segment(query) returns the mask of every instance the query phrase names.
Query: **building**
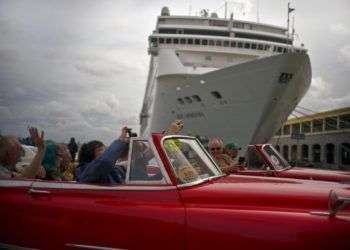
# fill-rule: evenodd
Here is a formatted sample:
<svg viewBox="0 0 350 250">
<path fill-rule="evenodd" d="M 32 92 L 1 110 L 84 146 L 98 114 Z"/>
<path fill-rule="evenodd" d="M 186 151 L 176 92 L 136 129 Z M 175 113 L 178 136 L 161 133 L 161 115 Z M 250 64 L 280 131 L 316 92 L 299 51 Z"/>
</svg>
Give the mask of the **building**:
<svg viewBox="0 0 350 250">
<path fill-rule="evenodd" d="M 291 162 L 296 163 L 312 163 L 315 167 L 335 169 L 350 170 L 350 107 L 323 112 L 296 118 L 289 119 L 271 140 L 271 142 L 282 155 Z"/>
</svg>

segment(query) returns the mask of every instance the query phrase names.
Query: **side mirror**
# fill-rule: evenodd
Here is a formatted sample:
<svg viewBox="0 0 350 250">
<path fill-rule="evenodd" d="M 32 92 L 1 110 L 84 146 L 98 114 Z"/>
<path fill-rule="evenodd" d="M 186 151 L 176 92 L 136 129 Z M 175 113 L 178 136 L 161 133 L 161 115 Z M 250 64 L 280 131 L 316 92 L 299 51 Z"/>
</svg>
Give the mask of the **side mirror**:
<svg viewBox="0 0 350 250">
<path fill-rule="evenodd" d="M 343 210 L 350 205 L 350 198 L 344 197 L 339 197 L 334 190 L 331 190 L 329 196 L 329 201 L 328 205 L 329 209 L 329 216 L 333 217 L 336 216 L 337 213 Z"/>
</svg>

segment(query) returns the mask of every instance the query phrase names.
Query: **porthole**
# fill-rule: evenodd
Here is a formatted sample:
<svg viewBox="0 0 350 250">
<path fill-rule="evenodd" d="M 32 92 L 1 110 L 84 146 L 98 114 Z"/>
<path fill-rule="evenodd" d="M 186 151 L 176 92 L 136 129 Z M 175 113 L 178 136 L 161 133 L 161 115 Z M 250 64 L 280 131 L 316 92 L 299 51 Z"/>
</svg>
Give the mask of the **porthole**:
<svg viewBox="0 0 350 250">
<path fill-rule="evenodd" d="M 265 47 L 261 44 L 258 44 L 258 50 L 263 50 L 264 48 Z"/>
<path fill-rule="evenodd" d="M 164 38 L 159 38 L 159 43 L 163 44 L 164 42 Z"/>
<path fill-rule="evenodd" d="M 228 47 L 229 45 L 229 41 L 224 41 L 223 44 L 224 47 Z"/>
<path fill-rule="evenodd" d="M 231 47 L 236 47 L 236 42 L 231 42 Z"/>
<path fill-rule="evenodd" d="M 185 101 L 188 103 L 192 103 L 192 99 L 189 97 L 184 97 Z"/>
<path fill-rule="evenodd" d="M 171 42 L 171 38 L 167 38 L 166 41 L 167 44 L 170 44 Z"/>
<path fill-rule="evenodd" d="M 180 39 L 180 44 L 186 44 L 186 39 Z"/>
<path fill-rule="evenodd" d="M 212 40 L 209 40 L 209 46 L 214 46 L 215 44 L 216 43 Z"/>
<path fill-rule="evenodd" d="M 188 39 L 188 44 L 193 44 L 193 39 Z"/>
<path fill-rule="evenodd" d="M 244 46 L 245 49 L 250 49 L 251 45 L 250 47 L 250 43 L 245 43 Z"/>
<path fill-rule="evenodd" d="M 199 39 L 195 39 L 195 43 L 196 45 L 200 45 L 200 40 Z"/>
<path fill-rule="evenodd" d="M 181 98 L 179 98 L 177 99 L 179 104 L 184 105 L 184 100 Z"/>
<path fill-rule="evenodd" d="M 221 94 L 217 91 L 212 91 L 211 93 L 215 98 L 220 99 L 222 98 Z"/>
<path fill-rule="evenodd" d="M 208 45 L 208 40 L 202 40 L 202 45 Z"/>
<path fill-rule="evenodd" d="M 252 44 L 251 48 L 253 49 L 257 49 L 257 44 Z"/>
<path fill-rule="evenodd" d="M 179 43 L 179 39 L 175 38 L 174 37 L 173 42 L 174 44 L 178 44 Z"/>
<path fill-rule="evenodd" d="M 193 95 L 192 97 L 195 101 L 200 102 L 201 102 L 201 98 L 197 95 Z"/>
<path fill-rule="evenodd" d="M 238 48 L 242 48 L 243 47 L 243 43 L 242 42 L 238 42 Z"/>
</svg>

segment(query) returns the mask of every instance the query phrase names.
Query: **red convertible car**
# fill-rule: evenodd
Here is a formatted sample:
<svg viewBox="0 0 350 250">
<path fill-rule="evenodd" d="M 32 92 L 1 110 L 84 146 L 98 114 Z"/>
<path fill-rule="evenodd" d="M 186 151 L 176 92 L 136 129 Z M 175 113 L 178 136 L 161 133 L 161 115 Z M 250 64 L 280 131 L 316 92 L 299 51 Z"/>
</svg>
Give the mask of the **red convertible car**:
<svg viewBox="0 0 350 250">
<path fill-rule="evenodd" d="M 349 209 L 350 185 L 331 182 L 281 178 L 270 178 L 254 176 L 224 175 L 196 138 L 183 136 L 164 136 L 160 134 L 153 134 L 149 140 L 133 138 L 130 144 L 129 161 L 125 183 L 116 186 L 35 180 L 0 179 L 0 249 L 145 249 L 280 249 L 350 249 L 350 213 Z M 144 171 L 146 175 L 132 174 L 145 169 L 152 169 L 151 173 Z"/>
<path fill-rule="evenodd" d="M 238 174 L 243 175 L 266 176 L 286 178 L 308 179 L 315 180 L 330 181 L 335 182 L 350 183 L 350 172 L 318 169 L 296 167 L 292 167 L 279 153 L 272 145 L 268 144 L 258 144 L 256 145 L 250 145 L 247 150 L 246 157 L 246 166 L 245 170 L 239 171 Z"/>
</svg>

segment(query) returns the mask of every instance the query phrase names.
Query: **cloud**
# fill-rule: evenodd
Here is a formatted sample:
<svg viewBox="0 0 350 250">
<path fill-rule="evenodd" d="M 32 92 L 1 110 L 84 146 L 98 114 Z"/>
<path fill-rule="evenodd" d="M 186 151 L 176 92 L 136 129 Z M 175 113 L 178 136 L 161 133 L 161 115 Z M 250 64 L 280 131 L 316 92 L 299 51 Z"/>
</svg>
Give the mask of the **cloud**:
<svg viewBox="0 0 350 250">
<path fill-rule="evenodd" d="M 346 45 L 341 48 L 340 47 L 339 53 L 339 57 L 341 61 L 347 63 L 350 67 L 350 44 Z"/>
<path fill-rule="evenodd" d="M 330 27 L 330 31 L 334 34 L 343 36 L 348 35 L 350 34 L 350 28 L 343 23 L 333 23 L 335 24 L 330 24 L 329 29 Z"/>
</svg>

